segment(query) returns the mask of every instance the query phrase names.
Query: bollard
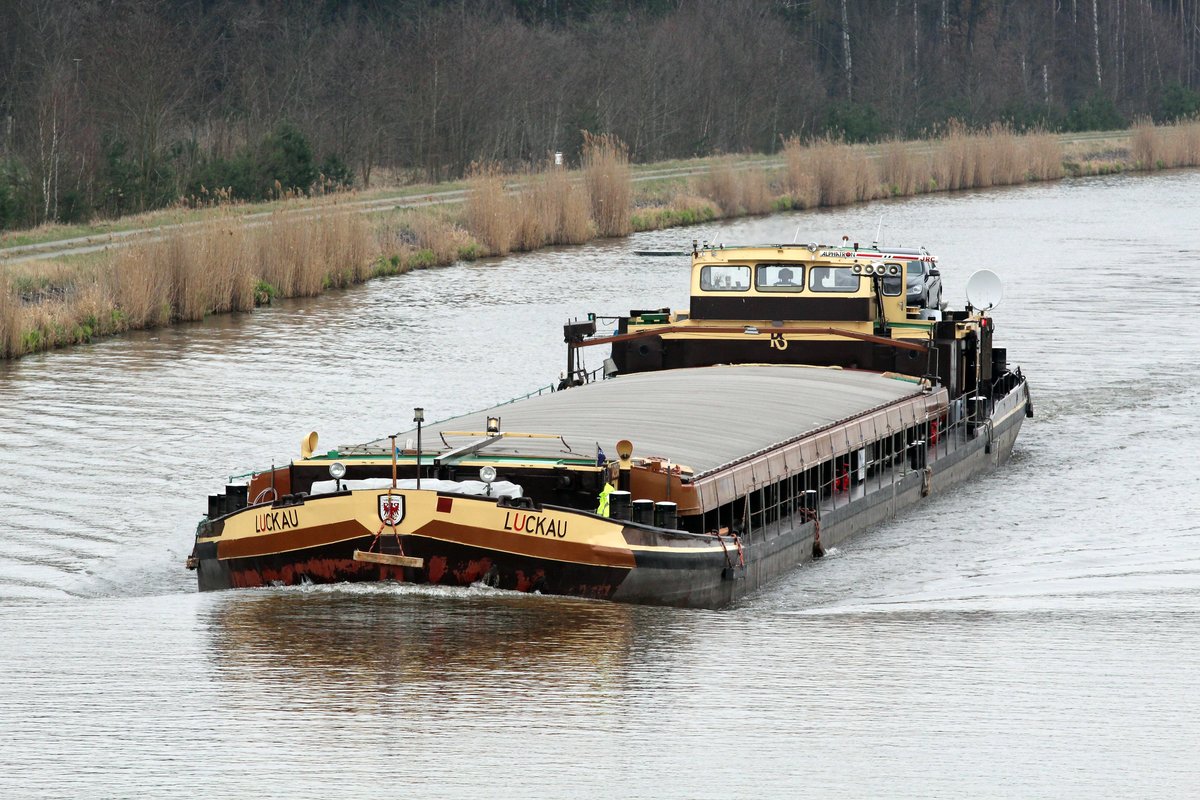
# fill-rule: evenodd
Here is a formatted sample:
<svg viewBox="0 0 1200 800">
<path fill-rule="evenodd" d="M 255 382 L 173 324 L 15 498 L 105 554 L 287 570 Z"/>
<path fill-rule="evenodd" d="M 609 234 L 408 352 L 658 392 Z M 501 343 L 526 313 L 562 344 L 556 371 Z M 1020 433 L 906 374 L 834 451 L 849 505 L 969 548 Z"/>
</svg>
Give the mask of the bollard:
<svg viewBox="0 0 1200 800">
<path fill-rule="evenodd" d="M 612 491 L 609 495 L 609 515 L 611 519 L 629 520 L 631 512 L 631 492 L 618 490 Z"/>
<path fill-rule="evenodd" d="M 636 500 L 631 503 L 632 513 L 632 521 L 641 524 L 650 525 L 654 525 L 654 501 L 645 499 Z"/>
<path fill-rule="evenodd" d="M 654 524 L 656 527 L 673 529 L 677 528 L 677 504 L 673 502 L 663 501 L 655 504 L 654 509 Z"/>
<path fill-rule="evenodd" d="M 915 471 L 924 469 L 926 462 L 926 453 L 925 440 L 916 440 L 910 445 L 909 452 L 909 461 L 911 469 Z"/>
</svg>

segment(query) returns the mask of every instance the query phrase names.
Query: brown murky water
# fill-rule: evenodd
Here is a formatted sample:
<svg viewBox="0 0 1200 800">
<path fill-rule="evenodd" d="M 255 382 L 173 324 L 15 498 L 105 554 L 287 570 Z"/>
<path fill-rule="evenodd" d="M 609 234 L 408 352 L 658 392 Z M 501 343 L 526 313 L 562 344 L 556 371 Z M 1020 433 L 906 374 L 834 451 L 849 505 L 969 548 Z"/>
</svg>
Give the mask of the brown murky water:
<svg viewBox="0 0 1200 800">
<path fill-rule="evenodd" d="M 1200 173 L 1177 172 L 879 203 L 853 209 L 734 222 L 718 230 L 674 231 L 383 280 L 336 295 L 0 365 L 0 797 L 337 796 L 756 797 L 1192 796 L 1200 785 L 1200 594 L 1199 339 Z M 359 586 L 198 594 L 182 563 L 206 495 L 231 475 L 292 457 L 304 432 L 316 428 L 326 444 L 361 441 L 406 426 L 415 404 L 437 419 L 512 397 L 555 379 L 563 364 L 559 325 L 569 315 L 685 302 L 686 261 L 632 257 L 634 248 L 683 246 L 696 234 L 732 243 L 855 236 L 870 240 L 882 212 L 889 243 L 926 244 L 941 256 L 948 297 L 959 303 L 970 270 L 988 266 L 1004 276 L 1008 295 L 996 314 L 1000 337 L 1031 378 L 1037 409 L 1008 468 L 874 530 L 726 612 L 649 609 L 494 592 Z"/>
</svg>

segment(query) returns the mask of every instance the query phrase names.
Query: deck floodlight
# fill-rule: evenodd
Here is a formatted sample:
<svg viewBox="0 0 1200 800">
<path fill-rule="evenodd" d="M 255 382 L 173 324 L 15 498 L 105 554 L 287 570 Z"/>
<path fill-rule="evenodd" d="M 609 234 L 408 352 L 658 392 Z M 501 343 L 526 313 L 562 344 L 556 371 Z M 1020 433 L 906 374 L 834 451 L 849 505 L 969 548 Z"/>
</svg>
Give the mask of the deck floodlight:
<svg viewBox="0 0 1200 800">
<path fill-rule="evenodd" d="M 482 481 L 489 484 L 495 481 L 497 475 L 495 467 L 490 466 L 485 466 L 480 469 L 479 475 Z"/>
<path fill-rule="evenodd" d="M 414 414 L 413 421 L 416 423 L 423 423 L 425 419 L 424 413 L 424 409 L 420 407 L 416 407 L 414 410 Z"/>
<path fill-rule="evenodd" d="M 900 267 L 894 264 L 889 266 L 888 270 L 888 274 L 893 276 L 898 275 L 900 271 Z"/>
<path fill-rule="evenodd" d="M 335 461 L 329 465 L 328 469 L 330 476 L 336 480 L 342 479 L 346 473 L 346 468 L 345 464 L 339 461 Z"/>
<path fill-rule="evenodd" d="M 856 263 L 851 267 L 853 275 L 861 275 L 863 272 L 863 265 Z"/>
<path fill-rule="evenodd" d="M 500 431 L 500 416 L 488 416 L 486 423 L 486 432 L 490 434 L 498 434 Z"/>
</svg>

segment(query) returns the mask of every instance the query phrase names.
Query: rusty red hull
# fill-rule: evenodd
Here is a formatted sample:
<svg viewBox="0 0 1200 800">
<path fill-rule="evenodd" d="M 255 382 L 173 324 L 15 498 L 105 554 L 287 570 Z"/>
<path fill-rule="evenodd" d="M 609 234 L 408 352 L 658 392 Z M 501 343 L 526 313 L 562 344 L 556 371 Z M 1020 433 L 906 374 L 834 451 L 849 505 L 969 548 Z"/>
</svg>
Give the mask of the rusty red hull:
<svg viewBox="0 0 1200 800">
<path fill-rule="evenodd" d="M 497 552 L 461 544 L 413 536 L 403 536 L 403 554 L 423 559 L 425 565 L 420 568 L 392 566 L 353 560 L 353 551 L 374 548 L 377 553 L 401 554 L 394 538 L 384 536 L 377 544 L 370 535 L 358 539 L 323 545 L 303 550 L 240 558 L 220 559 L 199 553 L 198 576 L 201 590 L 348 582 L 392 581 L 460 587 L 481 583 L 500 589 L 610 600 L 631 570 L 625 568 L 573 563 Z"/>
</svg>

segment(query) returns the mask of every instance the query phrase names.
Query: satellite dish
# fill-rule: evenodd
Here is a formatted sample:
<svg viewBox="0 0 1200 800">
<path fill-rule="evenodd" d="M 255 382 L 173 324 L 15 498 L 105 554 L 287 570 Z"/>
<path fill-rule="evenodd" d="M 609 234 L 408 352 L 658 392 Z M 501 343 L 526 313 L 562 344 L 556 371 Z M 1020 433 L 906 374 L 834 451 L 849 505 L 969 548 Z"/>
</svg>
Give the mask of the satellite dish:
<svg viewBox="0 0 1200 800">
<path fill-rule="evenodd" d="M 1000 278 L 992 271 L 985 269 L 976 272 L 970 276 L 966 288 L 967 299 L 971 306 L 983 310 L 987 310 L 998 306 L 1003 297 L 1003 285 Z"/>
</svg>

